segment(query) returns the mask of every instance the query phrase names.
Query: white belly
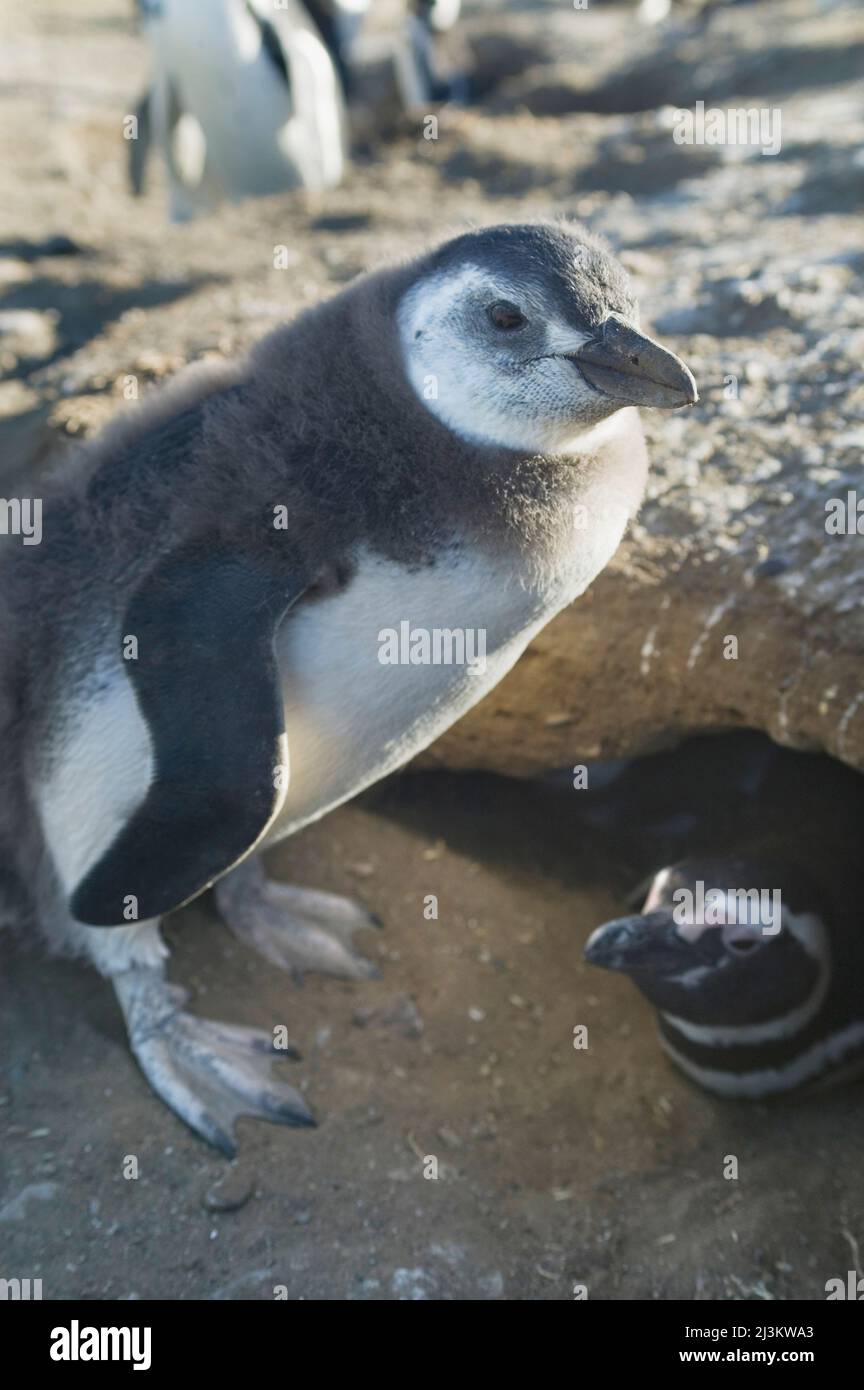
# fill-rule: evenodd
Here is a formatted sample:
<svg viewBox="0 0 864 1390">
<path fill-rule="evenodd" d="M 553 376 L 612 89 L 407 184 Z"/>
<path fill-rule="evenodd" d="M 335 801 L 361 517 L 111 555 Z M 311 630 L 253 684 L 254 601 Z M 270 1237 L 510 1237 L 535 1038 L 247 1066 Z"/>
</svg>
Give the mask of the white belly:
<svg viewBox="0 0 864 1390">
<path fill-rule="evenodd" d="M 434 568 L 413 572 L 377 556 L 365 555 L 345 592 L 303 605 L 288 615 L 277 640 L 290 756 L 290 778 L 285 807 L 267 837 L 267 844 L 279 840 L 408 761 L 443 732 L 506 674 L 535 634 L 555 612 L 579 593 L 602 565 L 584 551 L 565 580 L 550 593 L 526 588 L 517 572 L 469 558 L 444 557 Z M 463 664 L 381 664 L 381 633 L 407 623 L 413 632 L 463 628 L 485 633 L 485 670 Z"/>
</svg>

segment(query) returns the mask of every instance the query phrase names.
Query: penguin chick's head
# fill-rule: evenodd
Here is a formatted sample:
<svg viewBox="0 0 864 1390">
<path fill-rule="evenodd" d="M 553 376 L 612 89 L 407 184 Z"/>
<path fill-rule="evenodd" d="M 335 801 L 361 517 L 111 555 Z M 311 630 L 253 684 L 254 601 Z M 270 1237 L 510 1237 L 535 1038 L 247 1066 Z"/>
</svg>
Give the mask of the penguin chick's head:
<svg viewBox="0 0 864 1390">
<path fill-rule="evenodd" d="M 742 1026 L 782 1018 L 808 1002 L 823 985 L 828 964 L 827 934 L 819 913 L 813 909 L 814 895 L 797 883 L 794 895 L 788 895 L 776 868 L 743 860 L 687 861 L 656 873 L 640 914 L 611 921 L 593 931 L 583 953 L 587 963 L 628 974 L 640 990 L 664 1015 L 705 1025 Z"/>
<path fill-rule="evenodd" d="M 581 434 L 628 404 L 674 409 L 698 400 L 694 378 L 677 356 L 637 330 L 637 308 L 624 269 L 595 239 L 578 226 L 563 224 L 502 225 L 474 231 L 449 242 L 419 263 L 417 274 L 397 304 L 397 319 L 403 361 L 415 393 L 437 418 L 460 436 L 483 444 L 541 453 L 566 452 Z"/>
</svg>

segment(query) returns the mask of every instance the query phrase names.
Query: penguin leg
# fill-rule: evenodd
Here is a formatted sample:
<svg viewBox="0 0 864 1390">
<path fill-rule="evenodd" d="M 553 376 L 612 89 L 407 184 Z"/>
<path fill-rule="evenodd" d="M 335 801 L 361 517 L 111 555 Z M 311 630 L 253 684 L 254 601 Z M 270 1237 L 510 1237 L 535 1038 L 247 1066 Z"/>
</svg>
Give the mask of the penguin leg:
<svg viewBox="0 0 864 1390">
<path fill-rule="evenodd" d="M 278 966 L 291 972 L 298 981 L 310 970 L 346 979 L 367 979 L 380 977 L 379 969 L 352 947 L 352 935 L 357 930 L 381 925 L 379 920 L 360 904 L 338 895 L 286 885 L 269 879 L 266 875 L 260 857 L 255 855 L 241 863 L 216 883 L 213 892 L 219 913 L 234 934 Z"/>
<path fill-rule="evenodd" d="M 235 1121 L 243 1115 L 289 1125 L 314 1125 L 314 1118 L 301 1094 L 285 1083 L 271 1078 L 271 1061 L 299 1056 L 294 1047 L 276 1047 L 272 1034 L 250 1027 L 214 1021 L 185 1012 L 186 992 L 165 980 L 165 949 L 155 920 L 127 928 L 85 930 L 85 947 L 97 968 L 111 979 L 127 1025 L 131 1049 L 153 1090 L 193 1131 L 232 1158 L 236 1151 L 233 1132 Z"/>
<path fill-rule="evenodd" d="M 146 166 L 152 140 L 151 110 L 153 99 L 152 92 L 148 89 L 142 96 L 134 113 L 137 125 L 133 135 L 129 140 L 128 163 L 128 171 L 131 188 L 135 197 L 141 197 L 144 191 Z"/>
</svg>

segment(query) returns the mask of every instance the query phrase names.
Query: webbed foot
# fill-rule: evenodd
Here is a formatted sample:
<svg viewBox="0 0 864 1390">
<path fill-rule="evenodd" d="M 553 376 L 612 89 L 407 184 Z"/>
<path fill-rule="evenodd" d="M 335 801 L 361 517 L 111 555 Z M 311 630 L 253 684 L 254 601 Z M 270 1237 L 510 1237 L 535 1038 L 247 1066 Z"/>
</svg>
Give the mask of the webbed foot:
<svg viewBox="0 0 864 1390">
<path fill-rule="evenodd" d="M 167 984 L 160 970 L 133 967 L 112 979 L 128 1025 L 130 1046 L 153 1089 L 192 1130 L 232 1158 L 236 1151 L 233 1133 L 236 1120 L 245 1115 L 277 1123 L 308 1126 L 316 1123 L 301 1093 L 271 1076 L 271 1062 L 280 1058 L 300 1056 L 294 1046 L 277 1047 L 272 1036 L 259 1029 L 201 1018 L 182 1011 L 183 992 Z"/>
<path fill-rule="evenodd" d="M 377 978 L 381 975 L 376 965 L 354 949 L 351 938 L 357 930 L 380 926 L 380 921 L 361 904 L 334 894 L 295 887 L 268 879 L 259 860 L 252 857 L 215 884 L 214 893 L 218 911 L 234 934 L 279 967 L 288 970 L 299 980 L 309 970 L 351 980 Z"/>
</svg>

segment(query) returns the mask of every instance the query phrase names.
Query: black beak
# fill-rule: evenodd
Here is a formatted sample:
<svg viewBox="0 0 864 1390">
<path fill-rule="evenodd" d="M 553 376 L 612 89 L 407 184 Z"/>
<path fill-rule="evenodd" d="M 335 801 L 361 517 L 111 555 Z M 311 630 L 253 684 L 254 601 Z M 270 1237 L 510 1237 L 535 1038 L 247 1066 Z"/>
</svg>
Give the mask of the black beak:
<svg viewBox="0 0 864 1390">
<path fill-rule="evenodd" d="M 650 338 L 641 334 L 613 314 L 601 326 L 597 335 L 570 358 L 588 382 L 599 391 L 623 403 L 673 409 L 697 403 L 698 391 L 692 374 L 681 359 Z"/>
<path fill-rule="evenodd" d="M 649 913 L 613 920 L 596 929 L 589 938 L 584 949 L 584 959 L 590 965 L 623 972 L 661 976 L 677 973 L 688 960 L 691 949 L 676 933 L 674 922 L 669 911 L 659 910 Z"/>
</svg>

